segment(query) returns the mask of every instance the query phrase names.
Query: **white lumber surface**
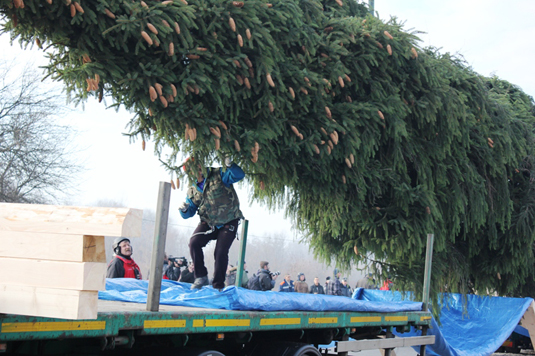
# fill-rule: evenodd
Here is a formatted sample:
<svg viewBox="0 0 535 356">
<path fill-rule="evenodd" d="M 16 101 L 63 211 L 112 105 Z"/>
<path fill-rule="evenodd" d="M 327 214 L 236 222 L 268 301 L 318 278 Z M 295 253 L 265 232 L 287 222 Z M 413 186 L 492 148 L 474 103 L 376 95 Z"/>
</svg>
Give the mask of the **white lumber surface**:
<svg viewBox="0 0 535 356">
<path fill-rule="evenodd" d="M 35 316 L 68 319 L 96 319 L 98 312 L 98 292 L 94 291 L 80 291 L 21 286 L 4 285 L 0 284 L 0 313 L 4 313 Z"/>
<path fill-rule="evenodd" d="M 46 205 L 26 204 L 0 203 L 0 230 L 9 231 L 44 232 L 66 234 L 76 234 L 102 236 L 131 237 L 139 237 L 141 233 L 142 210 L 125 208 L 113 208 L 79 207 Z"/>
<path fill-rule="evenodd" d="M 535 345 L 535 302 L 532 301 L 531 305 L 528 308 L 523 316 L 520 321 L 520 325 L 527 329 L 529 333 L 531 341 L 532 341 L 532 345 Z"/>
<path fill-rule="evenodd" d="M 106 263 L 82 262 L 70 262 L 38 260 L 11 258 L 6 258 L 2 257 L 0 260 L 0 284 L 49 288 L 96 291 L 105 289 L 105 276 L 107 267 Z"/>
<path fill-rule="evenodd" d="M 12 231 L 0 231 L 0 257 L 6 257 L 62 261 L 85 262 L 106 262 L 105 238 L 102 236 L 64 234 L 42 233 Z"/>
</svg>

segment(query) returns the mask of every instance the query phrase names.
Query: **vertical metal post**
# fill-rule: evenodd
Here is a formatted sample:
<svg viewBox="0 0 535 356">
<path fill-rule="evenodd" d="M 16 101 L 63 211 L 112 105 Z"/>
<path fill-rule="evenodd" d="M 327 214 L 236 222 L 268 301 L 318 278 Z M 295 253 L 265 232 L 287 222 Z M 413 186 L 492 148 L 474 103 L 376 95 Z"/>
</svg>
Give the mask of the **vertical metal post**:
<svg viewBox="0 0 535 356">
<path fill-rule="evenodd" d="M 155 223 L 155 231 L 151 262 L 147 300 L 147 305 L 146 310 L 156 312 L 159 310 L 159 304 L 161 288 L 164 256 L 165 251 L 166 237 L 168 221 L 171 186 L 169 182 L 160 182 Z"/>
<path fill-rule="evenodd" d="M 386 339 L 393 338 L 394 338 L 393 332 L 393 328 L 394 327 L 390 326 L 386 329 Z M 395 350 L 392 348 L 388 348 L 384 349 L 384 356 L 390 356 L 394 353 L 391 351 Z"/>
<path fill-rule="evenodd" d="M 372 0 L 368 0 L 369 9 L 369 13 L 373 16 L 375 16 L 374 3 L 376 1 Z"/>
<path fill-rule="evenodd" d="M 433 250 L 434 234 L 427 234 L 427 245 L 424 276 L 423 293 L 423 311 L 428 311 L 429 295 L 431 275 L 432 260 Z"/>
<path fill-rule="evenodd" d="M 240 248 L 239 254 L 238 267 L 235 284 L 238 287 L 240 287 L 244 272 L 244 263 L 246 251 L 247 234 L 248 228 L 248 220 L 244 220 L 242 227 L 241 235 Z"/>
<path fill-rule="evenodd" d="M 420 345 L 420 351 L 419 356 L 426 356 L 426 345 Z M 422 330 L 422 336 L 426 336 L 427 334 L 428 329 L 427 327 L 423 327 Z"/>
<path fill-rule="evenodd" d="M 432 262 L 434 236 L 435 234 L 427 234 L 427 244 L 425 265 L 424 276 L 423 292 L 422 299 L 423 304 L 422 307 L 423 311 L 429 311 L 429 294 L 431 278 Z M 426 346 L 421 344 L 420 349 L 420 356 L 426 356 Z M 427 327 L 422 328 L 422 336 L 427 335 Z"/>
</svg>

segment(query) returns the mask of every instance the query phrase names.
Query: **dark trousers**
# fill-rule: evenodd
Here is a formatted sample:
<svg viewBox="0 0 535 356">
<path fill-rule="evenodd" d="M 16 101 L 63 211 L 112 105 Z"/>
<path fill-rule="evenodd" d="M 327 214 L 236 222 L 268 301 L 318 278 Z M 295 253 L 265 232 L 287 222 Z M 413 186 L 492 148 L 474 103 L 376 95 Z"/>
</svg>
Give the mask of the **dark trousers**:
<svg viewBox="0 0 535 356">
<path fill-rule="evenodd" d="M 215 228 L 213 231 L 207 223 L 202 222 L 198 225 L 189 241 L 190 254 L 193 261 L 195 278 L 203 277 L 208 275 L 208 271 L 205 265 L 204 260 L 203 247 L 207 245 L 209 241 L 216 240 L 216 244 L 214 254 L 215 264 L 212 284 L 214 288 L 225 288 L 225 279 L 228 262 L 228 256 L 229 250 L 236 236 L 239 219 L 235 219 L 227 223 L 219 229 Z"/>
</svg>

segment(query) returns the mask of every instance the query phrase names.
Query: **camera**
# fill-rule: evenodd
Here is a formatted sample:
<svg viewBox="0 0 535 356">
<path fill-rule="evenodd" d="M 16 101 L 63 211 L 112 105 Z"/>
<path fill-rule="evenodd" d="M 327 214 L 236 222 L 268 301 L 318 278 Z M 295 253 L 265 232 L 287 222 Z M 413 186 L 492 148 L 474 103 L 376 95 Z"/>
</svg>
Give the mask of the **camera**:
<svg viewBox="0 0 535 356">
<path fill-rule="evenodd" d="M 187 259 L 184 257 L 169 257 L 168 259 L 171 264 L 175 262 L 176 262 L 182 267 L 187 267 L 188 263 Z"/>
<path fill-rule="evenodd" d="M 274 272 L 270 272 L 270 273 L 272 277 L 276 277 L 280 275 L 281 273 L 280 271 L 276 271 Z"/>
</svg>

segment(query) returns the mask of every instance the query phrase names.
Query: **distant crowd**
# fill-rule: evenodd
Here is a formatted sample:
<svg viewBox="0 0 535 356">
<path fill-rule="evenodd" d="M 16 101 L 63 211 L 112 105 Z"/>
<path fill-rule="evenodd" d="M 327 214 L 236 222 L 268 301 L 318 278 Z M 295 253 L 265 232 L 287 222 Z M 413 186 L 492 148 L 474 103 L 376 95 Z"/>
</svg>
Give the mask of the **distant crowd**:
<svg viewBox="0 0 535 356">
<path fill-rule="evenodd" d="M 297 275 L 296 281 L 294 281 L 289 273 L 285 274 L 283 279 L 279 284 L 276 281 L 281 272 L 273 272 L 269 270 L 269 261 L 261 261 L 259 270 L 249 278 L 246 263 L 244 263 L 244 271 L 242 277 L 241 286 L 253 290 L 259 290 L 263 291 L 276 290 L 278 284 L 278 292 L 290 292 L 313 294 L 324 294 L 351 297 L 353 293 L 353 290 L 347 281 L 347 277 L 342 277 L 340 270 L 334 269 L 332 278 L 327 276 L 323 285 L 320 282 L 319 277 L 315 276 L 311 285 L 306 282 L 306 275 L 302 272 Z M 381 287 L 375 285 L 375 281 L 372 274 L 370 273 L 358 281 L 355 288 L 391 290 L 392 286 L 392 281 L 388 278 Z M 236 285 L 237 266 L 228 265 L 226 277 L 225 286 Z"/>
<path fill-rule="evenodd" d="M 334 295 L 351 297 L 353 290 L 347 282 L 347 278 L 341 276 L 341 272 L 337 269 L 334 270 L 333 277 L 327 277 L 323 286 L 320 282 L 319 277 L 314 277 L 312 285 L 307 282 L 305 273 L 299 273 L 295 282 L 289 273 L 284 275 L 282 282 L 276 282 L 281 272 L 271 272 L 268 261 L 261 261 L 258 270 L 250 276 L 247 269 L 247 265 L 245 262 L 240 286 L 251 290 L 268 291 L 272 290 L 280 292 L 291 293 L 302 293 Z M 164 279 L 193 283 L 194 279 L 194 267 L 192 263 L 187 264 L 185 257 L 175 258 L 170 258 L 166 256 L 164 263 Z M 236 285 L 237 271 L 239 267 L 229 264 L 226 271 L 225 286 L 232 286 Z"/>
<path fill-rule="evenodd" d="M 297 275 L 295 282 L 289 273 L 285 274 L 282 282 L 277 282 L 280 272 L 271 272 L 268 261 L 261 261 L 257 272 L 249 276 L 246 262 L 239 286 L 252 290 L 265 291 L 275 291 L 289 293 L 321 294 L 352 297 L 353 290 L 341 273 L 339 269 L 334 269 L 333 276 L 326 277 L 324 284 L 320 283 L 319 277 L 315 276 L 312 284 L 307 283 L 306 275 L 302 272 Z M 131 258 L 132 250 L 129 239 L 124 238 L 115 240 L 113 247 L 115 257 L 108 266 L 107 278 L 119 278 L 124 277 L 141 279 L 139 268 Z M 191 283 L 195 283 L 194 262 L 188 262 L 185 257 L 175 257 L 165 254 L 163 265 L 163 279 Z M 377 285 L 371 272 L 356 282 L 356 288 L 391 290 L 393 285 L 389 277 L 381 286 Z M 229 264 L 226 271 L 225 280 L 225 286 L 235 286 L 238 267 Z"/>
</svg>

